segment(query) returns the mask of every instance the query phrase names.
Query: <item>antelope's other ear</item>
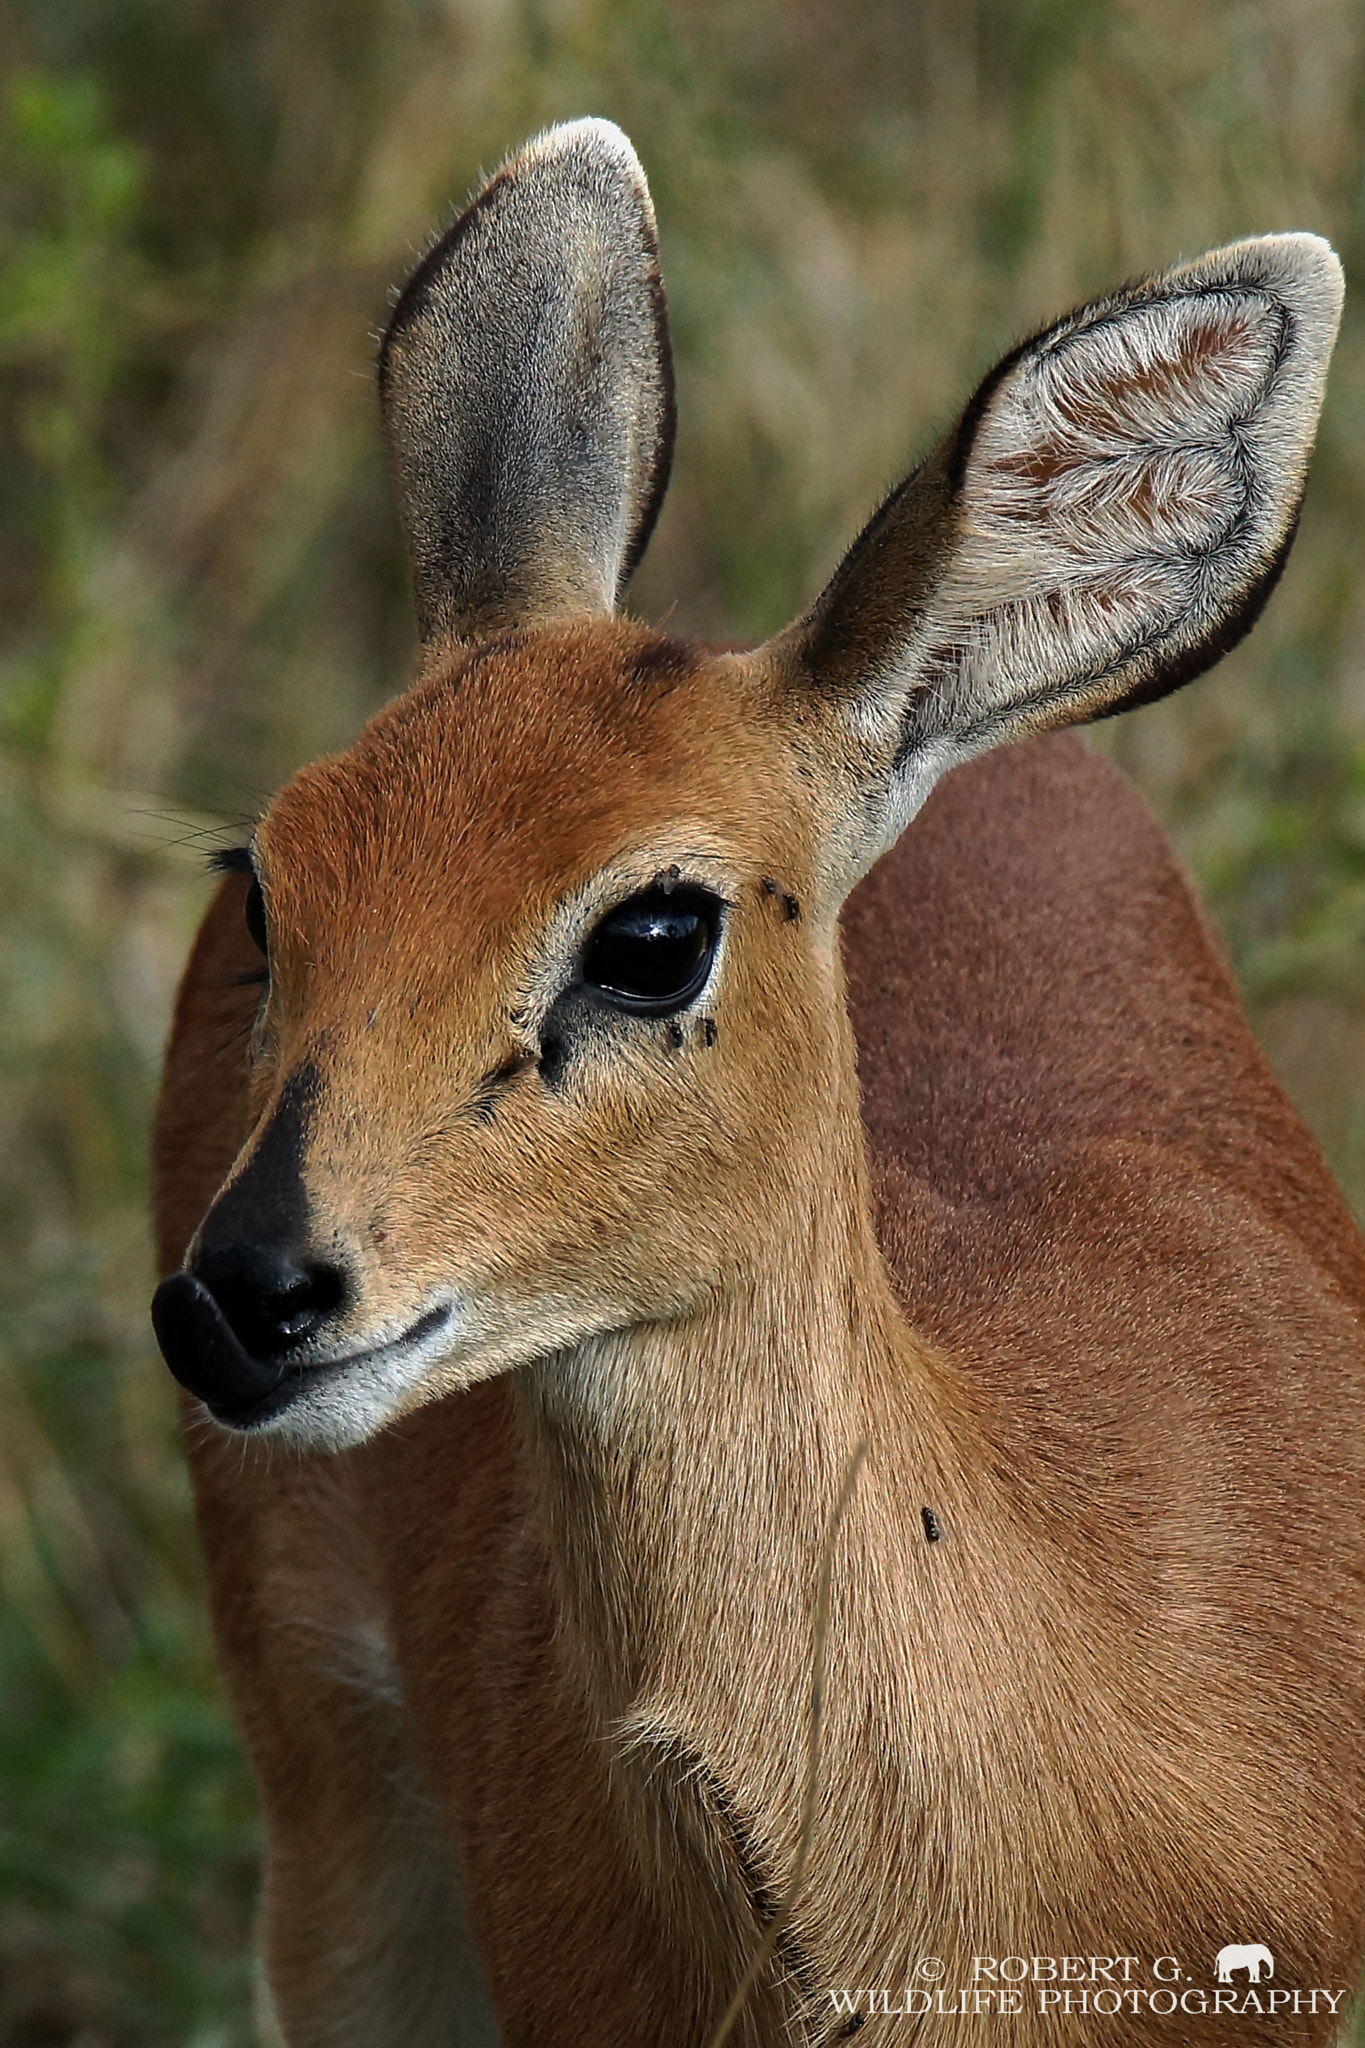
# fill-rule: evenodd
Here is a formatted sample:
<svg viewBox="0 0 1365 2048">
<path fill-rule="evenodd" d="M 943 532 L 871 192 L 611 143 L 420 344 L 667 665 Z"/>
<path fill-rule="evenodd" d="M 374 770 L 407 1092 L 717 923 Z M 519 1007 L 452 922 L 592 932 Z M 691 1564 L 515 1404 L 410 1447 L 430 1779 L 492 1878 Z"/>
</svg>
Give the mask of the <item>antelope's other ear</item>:
<svg viewBox="0 0 1365 2048">
<path fill-rule="evenodd" d="M 512 156 L 418 267 L 401 294 L 381 345 L 378 381 L 413 574 L 421 639 L 481 640 L 508 626 L 610 613 L 647 543 L 666 486 L 674 441 L 673 378 L 653 211 L 642 170 L 627 138 L 610 122 L 588 119 L 550 129 Z"/>
<path fill-rule="evenodd" d="M 1003 740 L 1112 713 L 1169 693 L 1213 663 L 1251 628 L 1276 579 L 1291 545 L 1342 299 L 1341 266 L 1322 239 L 1298 233 L 1237 243 L 1081 309 L 1013 352 L 986 379 L 947 442 L 890 497 L 856 543 L 811 612 L 764 650 L 799 727 L 842 758 L 832 869 L 848 887 L 896 837 L 943 771 Z"/>
</svg>

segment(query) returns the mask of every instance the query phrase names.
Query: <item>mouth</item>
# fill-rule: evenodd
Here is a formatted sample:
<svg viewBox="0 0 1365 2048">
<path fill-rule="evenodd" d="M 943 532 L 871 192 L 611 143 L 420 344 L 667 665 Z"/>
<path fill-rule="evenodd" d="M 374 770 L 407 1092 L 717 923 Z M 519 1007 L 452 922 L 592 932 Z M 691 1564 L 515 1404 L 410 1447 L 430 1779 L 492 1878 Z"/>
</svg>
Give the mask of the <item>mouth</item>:
<svg viewBox="0 0 1365 2048">
<path fill-rule="evenodd" d="M 427 1312 L 396 1338 L 383 1344 L 324 1361 L 309 1361 L 286 1367 L 284 1375 L 273 1391 L 240 1405 L 224 1406 L 206 1400 L 205 1405 L 218 1423 L 241 1433 L 260 1429 L 282 1415 L 303 1396 L 324 1398 L 343 1381 L 362 1373 L 368 1377 L 411 1358 L 413 1352 L 447 1331 L 454 1320 L 448 1305 Z"/>
<path fill-rule="evenodd" d="M 260 1359 L 248 1354 L 210 1290 L 194 1274 L 180 1271 L 161 1283 L 152 1302 L 152 1320 L 164 1358 L 176 1379 L 203 1402 L 212 1418 L 237 1434 L 268 1430 L 299 1405 L 322 1418 L 347 1412 L 402 1393 L 447 1347 L 457 1317 L 450 1302 L 428 1309 L 392 1339 L 333 1357 L 319 1357 L 315 1350 Z M 337 1442 L 352 1438 L 352 1429 L 343 1427 Z"/>
</svg>

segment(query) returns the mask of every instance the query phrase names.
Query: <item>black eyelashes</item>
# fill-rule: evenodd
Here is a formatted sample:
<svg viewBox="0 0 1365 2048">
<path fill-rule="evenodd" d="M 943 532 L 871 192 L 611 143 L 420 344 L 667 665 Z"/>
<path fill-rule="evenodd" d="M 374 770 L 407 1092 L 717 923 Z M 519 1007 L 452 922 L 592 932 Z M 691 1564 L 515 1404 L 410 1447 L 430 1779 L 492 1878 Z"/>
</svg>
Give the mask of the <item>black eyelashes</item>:
<svg viewBox="0 0 1365 2048">
<path fill-rule="evenodd" d="M 251 875 L 254 871 L 250 850 L 246 845 L 217 849 L 209 855 L 209 866 L 212 871 L 221 874 L 239 873 Z"/>
</svg>

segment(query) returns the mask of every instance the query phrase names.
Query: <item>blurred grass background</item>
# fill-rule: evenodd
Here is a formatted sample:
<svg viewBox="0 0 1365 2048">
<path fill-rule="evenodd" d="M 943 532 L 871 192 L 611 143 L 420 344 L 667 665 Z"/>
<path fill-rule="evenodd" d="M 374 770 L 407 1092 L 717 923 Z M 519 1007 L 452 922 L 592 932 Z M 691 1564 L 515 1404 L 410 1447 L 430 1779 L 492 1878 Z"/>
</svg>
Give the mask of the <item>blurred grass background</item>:
<svg viewBox="0 0 1365 2048">
<path fill-rule="evenodd" d="M 144 1148 L 156 1070 L 178 966 L 207 891 L 201 856 L 309 755 L 340 744 L 403 678 L 413 632 L 371 390 L 372 331 L 427 230 L 521 137 L 554 118 L 602 112 L 632 133 L 655 189 L 679 355 L 682 437 L 672 496 L 633 601 L 642 614 L 712 638 L 765 634 L 803 606 L 871 507 L 996 353 L 1022 331 L 1124 276 L 1244 233 L 1299 226 L 1326 232 L 1365 280 L 1365 17 L 1359 0 L 605 0 L 14 0 L 0 16 L 0 891 L 5 966 L 0 1024 L 0 2048 L 233 2048 L 247 2040 L 255 1835 L 251 1796 L 215 1691 L 170 1386 L 148 1342 Z M 1360 1210 L 1365 1210 L 1365 590 L 1362 576 L 1365 293 L 1350 299 L 1298 551 L 1255 638 L 1196 689 L 1101 732 L 1174 832 L 1228 935 L 1260 1033 Z"/>
</svg>

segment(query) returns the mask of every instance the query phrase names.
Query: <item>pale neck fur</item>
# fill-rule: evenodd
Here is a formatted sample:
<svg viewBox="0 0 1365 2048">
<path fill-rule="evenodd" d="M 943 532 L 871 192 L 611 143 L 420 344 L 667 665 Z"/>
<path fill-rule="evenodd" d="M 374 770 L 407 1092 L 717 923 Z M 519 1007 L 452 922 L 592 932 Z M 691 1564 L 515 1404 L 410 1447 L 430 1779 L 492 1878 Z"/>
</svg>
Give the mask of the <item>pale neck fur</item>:
<svg viewBox="0 0 1365 2048">
<path fill-rule="evenodd" d="M 796 1669 L 809 1670 L 808 1612 L 823 1539 L 843 1476 L 860 1442 L 885 1435 L 884 1393 L 895 1363 L 912 1341 L 895 1301 L 874 1239 L 855 1080 L 848 1071 L 807 1158 L 791 1176 L 765 1242 L 750 1246 L 693 1314 L 681 1320 L 636 1325 L 564 1352 L 517 1377 L 533 1467 L 546 1517 L 564 1617 L 599 1705 L 610 1718 L 688 1691 L 719 1637 L 736 1625 L 752 1641 L 754 1611 L 765 1614 L 769 1639 L 789 1636 Z"/>
</svg>

